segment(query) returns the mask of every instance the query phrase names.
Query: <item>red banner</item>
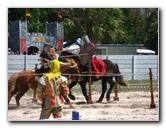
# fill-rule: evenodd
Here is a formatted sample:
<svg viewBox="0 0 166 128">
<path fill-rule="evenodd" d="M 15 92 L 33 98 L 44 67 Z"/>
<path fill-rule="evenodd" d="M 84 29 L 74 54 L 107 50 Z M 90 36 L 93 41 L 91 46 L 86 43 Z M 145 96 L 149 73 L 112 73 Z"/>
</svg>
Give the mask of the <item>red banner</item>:
<svg viewBox="0 0 166 128">
<path fill-rule="evenodd" d="M 59 39 L 58 42 L 58 51 L 62 51 L 63 48 L 62 39 Z"/>
<path fill-rule="evenodd" d="M 26 40 L 27 39 L 23 38 L 21 40 L 21 51 L 23 54 L 26 50 Z"/>
</svg>

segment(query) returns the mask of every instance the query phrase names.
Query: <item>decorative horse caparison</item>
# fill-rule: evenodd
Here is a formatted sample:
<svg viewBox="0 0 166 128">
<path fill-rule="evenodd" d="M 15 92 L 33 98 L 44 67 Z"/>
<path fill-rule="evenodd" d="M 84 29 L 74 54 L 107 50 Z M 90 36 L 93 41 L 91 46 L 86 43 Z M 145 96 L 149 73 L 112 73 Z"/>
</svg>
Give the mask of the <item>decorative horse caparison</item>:
<svg viewBox="0 0 166 128">
<path fill-rule="evenodd" d="M 127 86 L 127 82 L 124 80 L 122 75 L 119 74 L 121 74 L 119 70 L 119 66 L 111 61 L 106 59 L 103 61 L 106 67 L 106 71 L 103 75 L 98 78 L 93 77 L 95 76 L 90 77 L 92 78 L 92 84 L 95 81 L 101 80 L 102 82 L 102 91 L 100 96 L 97 102 L 102 102 L 103 99 L 106 92 L 106 98 L 107 101 L 111 100 L 110 99 L 110 95 L 115 85 L 115 84 L 113 80 L 113 76 L 119 85 L 120 84 L 122 86 Z M 88 72 L 89 68 L 90 65 L 91 67 L 91 61 L 93 54 L 94 56 L 95 48 L 90 44 L 92 43 L 85 43 L 84 45 L 80 47 L 80 54 L 82 54 L 82 55 L 80 58 L 80 64 L 78 64 L 81 72 Z M 87 76 L 82 76 L 82 81 L 79 82 L 82 90 L 82 92 L 86 100 L 87 102 L 89 98 L 89 96 L 87 95 L 86 86 L 86 82 L 89 82 L 89 77 Z M 69 85 L 70 90 L 71 89 L 76 85 L 77 81 L 75 81 Z M 75 96 L 70 93 L 69 97 L 74 100 L 75 98 Z M 107 81 L 110 85 L 110 86 L 107 92 L 107 94 L 106 91 L 107 89 Z M 71 55 L 71 53 L 67 53 L 64 55 Z M 83 55 L 84 54 L 89 54 L 87 55 Z M 88 73 L 87 74 L 88 76 Z M 108 75 L 109 74 L 111 75 Z"/>
<path fill-rule="evenodd" d="M 36 90 L 38 82 L 38 77 L 36 73 L 30 70 L 24 70 L 26 71 L 22 71 L 17 73 L 11 74 L 13 75 L 9 78 L 8 83 L 8 104 L 9 104 L 11 97 L 16 94 L 15 100 L 16 99 L 17 108 L 20 108 L 20 103 L 19 101 L 20 99 L 29 89 L 30 88 L 34 90 Z M 78 69 L 74 67 L 74 68 L 71 66 L 63 66 L 65 67 L 61 67 L 61 72 L 67 74 L 80 74 L 79 70 Z M 65 100 L 69 105 L 72 109 L 74 107 L 71 103 L 68 97 L 67 96 L 63 96 Z M 69 76 L 67 75 L 63 75 L 66 77 L 69 79 Z M 76 78 L 78 77 L 76 76 L 72 76 Z"/>
</svg>

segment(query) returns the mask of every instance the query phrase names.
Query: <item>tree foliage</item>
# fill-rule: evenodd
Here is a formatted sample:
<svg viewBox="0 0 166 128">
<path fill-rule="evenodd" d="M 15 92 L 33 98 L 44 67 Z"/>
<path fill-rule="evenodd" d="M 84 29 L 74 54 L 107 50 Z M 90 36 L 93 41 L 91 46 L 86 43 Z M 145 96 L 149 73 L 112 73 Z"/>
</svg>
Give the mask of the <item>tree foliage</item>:
<svg viewBox="0 0 166 128">
<path fill-rule="evenodd" d="M 128 44 L 143 44 L 149 48 L 157 52 L 158 48 L 158 8 L 26 8 L 9 8 L 8 13 L 8 20 L 14 21 L 17 20 L 22 20 L 22 21 L 26 19 L 30 22 L 30 26 L 28 28 L 29 32 L 37 32 L 37 25 L 38 27 L 38 31 L 44 33 L 46 32 L 46 22 L 64 22 L 64 28 L 65 40 L 75 41 L 75 39 L 84 35 L 88 35 L 90 39 L 96 43 L 105 43 Z M 26 17 L 25 14 L 27 10 L 30 13 L 32 17 Z M 62 19 L 58 19 L 58 13 L 62 14 Z"/>
</svg>

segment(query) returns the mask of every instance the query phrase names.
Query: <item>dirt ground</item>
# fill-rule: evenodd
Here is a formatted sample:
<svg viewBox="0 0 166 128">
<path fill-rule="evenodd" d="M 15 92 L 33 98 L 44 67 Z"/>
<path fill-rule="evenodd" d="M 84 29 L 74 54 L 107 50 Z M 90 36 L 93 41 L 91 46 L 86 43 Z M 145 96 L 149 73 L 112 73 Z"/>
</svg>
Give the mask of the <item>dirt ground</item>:
<svg viewBox="0 0 166 128">
<path fill-rule="evenodd" d="M 111 95 L 111 100 L 109 103 L 104 99 L 102 103 L 95 103 L 95 101 L 99 98 L 99 95 L 95 94 L 96 95 L 92 95 L 92 99 L 94 102 L 93 104 L 86 104 L 84 97 L 81 95 L 77 96 L 77 99 L 74 101 L 70 101 L 74 104 L 75 108 L 76 109 L 70 109 L 68 105 L 65 104 L 65 105 L 62 118 L 58 120 L 53 119 L 52 116 L 47 120 L 45 121 L 72 121 L 72 111 L 76 111 L 79 112 L 79 117 L 80 121 L 159 121 L 159 101 L 158 92 L 154 92 L 154 100 L 156 107 L 157 108 L 150 109 L 150 105 L 151 101 L 150 94 L 149 92 L 131 92 L 129 93 L 120 93 L 118 94 L 119 98 L 119 101 L 113 101 L 114 94 Z M 39 119 L 41 108 L 41 103 L 40 101 L 36 102 L 32 102 L 32 96 L 24 96 L 21 100 L 20 99 L 21 109 L 16 109 L 16 106 L 15 99 L 13 96 L 8 107 L 8 121 L 39 121 Z"/>
</svg>

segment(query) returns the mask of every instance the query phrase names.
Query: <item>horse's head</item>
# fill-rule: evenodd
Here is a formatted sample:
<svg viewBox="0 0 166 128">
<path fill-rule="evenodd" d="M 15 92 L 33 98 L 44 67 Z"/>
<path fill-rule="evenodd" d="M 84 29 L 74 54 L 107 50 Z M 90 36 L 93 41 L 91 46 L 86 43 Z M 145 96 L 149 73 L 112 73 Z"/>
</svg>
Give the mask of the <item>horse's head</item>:
<svg viewBox="0 0 166 128">
<path fill-rule="evenodd" d="M 80 54 L 84 54 L 86 55 L 81 55 L 80 60 L 80 61 L 83 66 L 87 66 L 91 65 L 91 59 L 95 52 L 95 47 L 90 43 L 84 43 L 80 48 Z"/>
</svg>

